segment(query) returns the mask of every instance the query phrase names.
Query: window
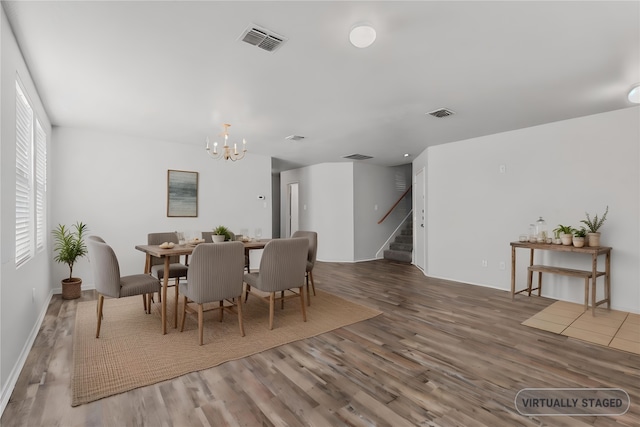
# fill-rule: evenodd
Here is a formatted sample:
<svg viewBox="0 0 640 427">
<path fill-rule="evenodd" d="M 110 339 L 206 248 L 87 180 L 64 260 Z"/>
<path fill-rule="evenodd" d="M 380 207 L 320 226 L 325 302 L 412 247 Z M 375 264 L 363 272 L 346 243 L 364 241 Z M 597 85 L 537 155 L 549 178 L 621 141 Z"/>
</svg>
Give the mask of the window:
<svg viewBox="0 0 640 427">
<path fill-rule="evenodd" d="M 30 104 L 18 79 L 16 83 L 16 223 L 16 236 L 15 257 L 17 266 L 21 265 L 27 261 L 33 256 L 35 249 L 44 249 L 45 244 L 46 212 L 46 135 L 39 122 L 35 117 L 33 109 Z"/>
<path fill-rule="evenodd" d="M 35 178 L 36 182 L 35 195 L 36 221 L 36 246 L 37 250 L 43 250 L 45 245 L 46 217 L 46 170 L 47 165 L 46 150 L 46 135 L 39 122 L 36 118 L 35 151 L 36 156 L 35 161 Z"/>
</svg>

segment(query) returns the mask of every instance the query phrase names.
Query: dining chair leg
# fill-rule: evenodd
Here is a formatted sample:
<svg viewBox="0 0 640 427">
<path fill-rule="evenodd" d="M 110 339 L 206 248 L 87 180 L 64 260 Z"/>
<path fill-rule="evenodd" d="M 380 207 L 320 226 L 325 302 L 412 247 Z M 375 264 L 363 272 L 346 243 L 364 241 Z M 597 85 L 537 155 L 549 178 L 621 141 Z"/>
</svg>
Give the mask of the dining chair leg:
<svg viewBox="0 0 640 427">
<path fill-rule="evenodd" d="M 179 278 L 176 278 L 175 285 L 175 293 L 174 314 L 174 328 L 177 328 L 177 321 L 178 309 L 179 289 Z"/>
<path fill-rule="evenodd" d="M 199 344 L 203 346 L 203 306 L 202 304 L 198 304 L 198 318 L 199 338 Z"/>
<path fill-rule="evenodd" d="M 97 315 L 97 323 L 96 338 L 99 338 L 99 335 L 101 326 L 102 312 L 103 308 L 104 296 L 100 295 L 98 300 Z"/>
<path fill-rule="evenodd" d="M 143 303 L 143 307 L 146 314 L 147 312 L 147 303 L 146 294 L 142 294 Z"/>
<path fill-rule="evenodd" d="M 307 321 L 306 314 L 304 298 L 304 290 L 302 285 L 299 289 L 299 293 L 301 302 L 301 306 L 303 318 L 304 323 L 305 322 Z"/>
<path fill-rule="evenodd" d="M 239 325 L 241 336 L 245 337 L 244 325 L 243 327 L 242 307 L 242 298 L 240 297 L 236 303 L 238 311 L 238 317 Z"/>
<path fill-rule="evenodd" d="M 220 309 L 219 310 L 220 312 L 219 317 L 219 321 L 221 322 L 223 321 L 224 305 L 224 301 L 220 300 L 222 301 L 219 301 L 219 305 Z"/>
<path fill-rule="evenodd" d="M 186 311 L 188 299 L 186 296 L 184 296 L 183 301 L 183 308 L 181 320 L 181 327 L 180 332 L 183 332 L 184 328 L 185 321 L 186 315 Z"/>
<path fill-rule="evenodd" d="M 281 309 L 284 309 L 284 301 L 285 291 L 281 291 L 281 297 L 280 295 L 281 305 Z"/>
<path fill-rule="evenodd" d="M 311 286 L 313 293 L 314 296 L 316 296 L 315 286 L 313 276 L 312 271 L 309 271 L 308 273 L 308 277 L 310 280 Z"/>
<path fill-rule="evenodd" d="M 275 301 L 275 292 L 271 292 L 270 295 L 270 300 L 269 302 L 270 306 L 269 311 L 269 329 L 272 330 L 273 328 L 274 311 Z"/>
</svg>

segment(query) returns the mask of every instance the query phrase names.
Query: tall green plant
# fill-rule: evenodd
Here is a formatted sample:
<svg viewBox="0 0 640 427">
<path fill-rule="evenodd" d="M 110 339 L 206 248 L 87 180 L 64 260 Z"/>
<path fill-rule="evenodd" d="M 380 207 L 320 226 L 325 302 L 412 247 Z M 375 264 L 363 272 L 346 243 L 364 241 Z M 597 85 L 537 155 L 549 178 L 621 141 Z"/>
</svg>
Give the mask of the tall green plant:
<svg viewBox="0 0 640 427">
<path fill-rule="evenodd" d="M 586 213 L 586 219 L 580 221 L 588 227 L 589 232 L 596 233 L 598 229 L 602 226 L 606 218 L 608 211 L 608 205 L 604 213 L 600 219 L 597 214 L 592 219 L 589 214 L 590 213 Z"/>
<path fill-rule="evenodd" d="M 53 258 L 56 262 L 68 264 L 69 269 L 69 279 L 72 279 L 73 266 L 78 259 L 87 255 L 88 250 L 84 240 L 85 235 L 88 231 L 87 225 L 77 221 L 72 227 L 67 228 L 64 224 L 59 224 L 57 228 L 52 231 L 55 242 L 54 250 L 58 254 Z"/>
</svg>

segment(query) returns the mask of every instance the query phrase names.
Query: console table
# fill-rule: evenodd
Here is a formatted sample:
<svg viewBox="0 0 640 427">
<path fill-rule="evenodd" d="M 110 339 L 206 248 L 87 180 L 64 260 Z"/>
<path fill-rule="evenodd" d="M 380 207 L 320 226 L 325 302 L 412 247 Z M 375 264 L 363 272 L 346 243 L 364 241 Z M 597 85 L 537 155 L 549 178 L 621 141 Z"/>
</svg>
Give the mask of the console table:
<svg viewBox="0 0 640 427">
<path fill-rule="evenodd" d="M 595 315 L 595 308 L 599 305 L 606 303 L 608 308 L 610 308 L 610 275 L 611 247 L 597 246 L 599 247 L 579 247 L 540 243 L 518 242 L 511 242 L 512 259 L 511 268 L 511 296 L 513 301 L 516 294 L 527 292 L 530 297 L 532 290 L 537 290 L 540 297 L 542 285 L 542 273 L 548 273 L 583 278 L 585 291 L 584 304 L 585 311 L 588 310 L 589 296 L 589 281 L 591 281 L 591 299 L 592 315 Z M 541 250 L 560 252 L 567 252 L 591 255 L 591 270 L 582 270 L 536 264 L 534 264 L 534 251 Z M 516 248 L 530 249 L 530 255 L 526 288 L 516 291 Z M 604 275 L 604 299 L 596 302 L 596 288 L 597 278 Z M 605 254 L 605 271 L 598 271 L 598 257 Z M 533 273 L 538 272 L 538 287 L 532 289 Z"/>
</svg>

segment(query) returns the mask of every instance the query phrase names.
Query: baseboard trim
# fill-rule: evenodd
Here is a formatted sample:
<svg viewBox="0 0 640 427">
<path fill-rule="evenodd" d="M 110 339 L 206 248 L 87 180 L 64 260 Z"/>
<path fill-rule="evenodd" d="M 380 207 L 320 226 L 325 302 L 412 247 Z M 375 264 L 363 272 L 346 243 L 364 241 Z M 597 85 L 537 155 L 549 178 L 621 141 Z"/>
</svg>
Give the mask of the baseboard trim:
<svg viewBox="0 0 640 427">
<path fill-rule="evenodd" d="M 26 363 L 28 356 L 37 337 L 39 331 L 44 319 L 55 290 L 51 290 L 45 302 L 41 308 L 41 311 L 20 354 L 20 356 L 10 373 L 7 380 L 6 384 L 2 389 L 0 393 L 0 418 L 9 402 L 12 393 L 14 389 L 20 374 Z"/>
</svg>

